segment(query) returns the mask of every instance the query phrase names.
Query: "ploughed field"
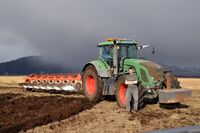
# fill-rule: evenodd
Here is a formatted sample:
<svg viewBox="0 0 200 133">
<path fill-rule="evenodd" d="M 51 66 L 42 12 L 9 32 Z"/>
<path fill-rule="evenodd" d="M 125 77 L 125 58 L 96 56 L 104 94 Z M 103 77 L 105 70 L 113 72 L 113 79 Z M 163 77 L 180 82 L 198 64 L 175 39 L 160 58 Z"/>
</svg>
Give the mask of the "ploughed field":
<svg viewBox="0 0 200 133">
<path fill-rule="evenodd" d="M 82 94 L 76 94 L 40 92 L 25 91 L 17 87 L 17 84 L 22 81 L 22 77 L 0 77 L 0 100 L 0 132 L 16 132 L 20 131 L 33 132 L 141 132 L 160 129 L 186 126 L 191 125 L 200 125 L 200 79 L 186 78 L 182 78 L 180 79 L 182 87 L 192 89 L 192 98 L 173 109 L 164 109 L 159 107 L 159 104 L 146 104 L 139 112 L 131 114 L 127 113 L 124 109 L 119 108 L 113 98 L 106 99 L 97 104 L 90 103 Z"/>
<path fill-rule="evenodd" d="M 74 115 L 86 109 L 88 109 L 92 107 L 92 103 L 90 103 L 87 99 L 82 96 L 81 97 L 77 96 L 72 97 L 70 96 L 64 96 L 47 94 L 30 94 L 30 92 L 27 92 L 29 94 L 25 94 L 26 92 L 21 92 L 20 89 L 18 93 L 16 88 L 14 93 L 10 91 L 11 92 L 2 93 L 3 89 L 9 89 L 7 88 L 1 88 L 0 91 L 1 91 L 0 96 L 0 132 L 18 132 L 22 130 L 26 130 L 34 127 L 50 123 L 55 121 L 59 121 L 67 118 L 72 115 Z M 8 88 L 11 89 L 13 88 Z"/>
</svg>

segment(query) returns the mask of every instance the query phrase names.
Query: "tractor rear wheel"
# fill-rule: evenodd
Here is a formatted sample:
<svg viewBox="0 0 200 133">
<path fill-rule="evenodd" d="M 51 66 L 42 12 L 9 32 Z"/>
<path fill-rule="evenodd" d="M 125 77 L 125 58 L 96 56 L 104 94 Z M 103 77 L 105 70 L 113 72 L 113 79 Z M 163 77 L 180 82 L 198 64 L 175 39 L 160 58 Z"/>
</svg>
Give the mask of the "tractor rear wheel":
<svg viewBox="0 0 200 133">
<path fill-rule="evenodd" d="M 119 107 L 124 108 L 126 107 L 126 95 L 127 85 L 124 84 L 124 82 L 123 78 L 119 78 L 116 82 L 116 86 L 115 95 L 117 103 Z"/>
<path fill-rule="evenodd" d="M 180 89 L 181 88 L 180 83 L 177 78 L 177 77 L 174 76 L 173 73 L 169 72 L 165 73 L 168 74 L 170 76 L 171 84 L 171 88 L 176 89 Z M 167 84 L 166 86 L 166 79 L 164 82 L 164 86 L 166 89 Z"/>
<path fill-rule="evenodd" d="M 88 68 L 87 66 L 83 72 L 82 82 L 83 86 L 84 93 L 87 98 L 91 101 L 96 102 L 100 101 L 100 100 L 102 96 L 102 90 L 100 80 L 97 73 L 96 69 L 92 66 L 88 66 Z"/>
</svg>

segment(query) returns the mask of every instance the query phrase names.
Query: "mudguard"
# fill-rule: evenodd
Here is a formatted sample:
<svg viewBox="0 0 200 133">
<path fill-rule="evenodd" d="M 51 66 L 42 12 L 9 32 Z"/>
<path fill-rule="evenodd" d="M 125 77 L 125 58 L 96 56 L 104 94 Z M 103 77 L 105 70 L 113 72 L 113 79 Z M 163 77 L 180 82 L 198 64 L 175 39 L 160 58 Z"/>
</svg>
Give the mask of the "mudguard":
<svg viewBox="0 0 200 133">
<path fill-rule="evenodd" d="M 87 66 L 91 65 L 95 67 L 97 71 L 98 74 L 101 78 L 104 77 L 106 78 L 111 77 L 110 67 L 109 69 L 108 66 L 107 66 L 103 63 L 101 61 L 97 60 L 98 61 L 92 61 L 84 65 L 83 70 L 82 68 L 82 73 L 84 71 Z"/>
</svg>

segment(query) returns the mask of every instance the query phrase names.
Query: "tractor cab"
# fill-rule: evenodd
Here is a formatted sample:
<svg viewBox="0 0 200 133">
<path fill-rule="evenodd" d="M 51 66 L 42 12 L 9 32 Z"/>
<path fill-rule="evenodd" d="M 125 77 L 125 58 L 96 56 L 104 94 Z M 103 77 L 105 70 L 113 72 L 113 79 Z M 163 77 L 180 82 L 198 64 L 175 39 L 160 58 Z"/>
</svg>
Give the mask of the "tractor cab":
<svg viewBox="0 0 200 133">
<path fill-rule="evenodd" d="M 125 59 L 138 59 L 138 52 L 137 54 L 138 49 L 142 49 L 144 47 L 142 46 L 138 46 L 136 42 L 132 40 L 120 39 L 112 38 L 108 38 L 106 42 L 102 42 L 98 44 L 98 47 L 100 47 L 99 57 L 107 66 L 109 68 L 117 69 L 116 72 L 117 75 L 117 71 L 122 71 L 123 69 L 123 64 Z"/>
</svg>

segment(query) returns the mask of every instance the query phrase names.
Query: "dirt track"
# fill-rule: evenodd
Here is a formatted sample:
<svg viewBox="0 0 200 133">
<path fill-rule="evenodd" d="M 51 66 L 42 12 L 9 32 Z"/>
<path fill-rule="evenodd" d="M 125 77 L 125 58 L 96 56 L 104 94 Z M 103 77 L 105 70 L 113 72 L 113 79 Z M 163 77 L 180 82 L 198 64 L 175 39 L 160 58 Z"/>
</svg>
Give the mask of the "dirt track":
<svg viewBox="0 0 200 133">
<path fill-rule="evenodd" d="M 193 90 L 193 95 L 191 100 L 186 102 L 182 105 L 175 109 L 168 110 L 160 108 L 158 104 L 146 105 L 145 107 L 135 114 L 131 114 L 127 113 L 122 109 L 118 108 L 116 102 L 112 99 L 108 99 L 101 102 L 95 105 L 94 106 L 85 99 L 83 95 L 77 94 L 70 95 L 68 94 L 55 94 L 40 92 L 32 92 L 24 91 L 19 88 L 6 88 L 0 87 L 0 131 L 13 131 L 29 129 L 27 132 L 96 132 L 142 132 L 146 131 L 159 129 L 166 128 L 178 127 L 190 125 L 200 125 L 200 89 L 196 90 Z M 36 128 L 28 129 L 32 127 Z M 38 126 L 43 125 L 45 126 Z"/>
</svg>

